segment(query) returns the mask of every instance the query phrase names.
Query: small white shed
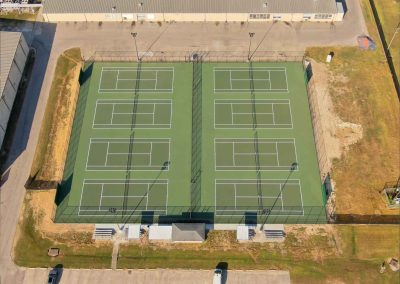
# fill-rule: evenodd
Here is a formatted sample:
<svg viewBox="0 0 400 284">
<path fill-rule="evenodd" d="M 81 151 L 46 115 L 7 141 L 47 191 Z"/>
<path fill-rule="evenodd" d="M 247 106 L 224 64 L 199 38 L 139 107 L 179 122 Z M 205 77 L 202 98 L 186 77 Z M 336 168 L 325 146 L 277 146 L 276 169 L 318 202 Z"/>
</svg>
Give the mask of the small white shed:
<svg viewBox="0 0 400 284">
<path fill-rule="evenodd" d="M 152 241 L 150 240 L 170 241 L 172 237 L 172 227 L 173 226 L 169 225 L 164 226 L 162 225 L 159 226 L 153 225 L 149 227 L 149 240 Z"/>
<path fill-rule="evenodd" d="M 141 225 L 139 224 L 129 224 L 127 228 L 127 239 L 130 240 L 136 240 L 140 239 L 140 233 Z"/>
<path fill-rule="evenodd" d="M 241 226 L 237 226 L 237 240 L 240 241 L 248 241 L 249 239 L 249 228 L 248 226 L 240 225 Z"/>
</svg>

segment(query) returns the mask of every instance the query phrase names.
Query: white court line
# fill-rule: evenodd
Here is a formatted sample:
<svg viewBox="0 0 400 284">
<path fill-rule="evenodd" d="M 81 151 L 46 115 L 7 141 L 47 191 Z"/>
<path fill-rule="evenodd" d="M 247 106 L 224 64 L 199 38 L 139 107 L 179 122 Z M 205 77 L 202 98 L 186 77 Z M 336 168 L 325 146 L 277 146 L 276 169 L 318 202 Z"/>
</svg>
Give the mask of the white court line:
<svg viewBox="0 0 400 284">
<path fill-rule="evenodd" d="M 118 79 L 118 81 L 136 81 L 139 79 L 135 78 L 131 78 L 133 79 Z M 150 79 L 152 78 L 148 79 L 142 79 L 141 77 L 140 81 L 156 81 L 156 79 Z"/>
<path fill-rule="evenodd" d="M 111 124 L 113 124 L 114 114 L 115 105 L 113 103 L 112 107 L 111 118 Z M 97 109 L 97 106 L 96 107 Z"/>
<path fill-rule="evenodd" d="M 231 108 L 231 122 L 233 126 L 234 122 L 234 116 L 233 113 L 234 115 L 233 104 L 230 104 Z"/>
<path fill-rule="evenodd" d="M 148 205 L 149 197 L 150 184 L 147 185 L 146 201 L 146 208 L 145 206 L 147 212 L 148 209 Z"/>
<path fill-rule="evenodd" d="M 282 194 L 283 195 L 282 189 L 282 185 L 280 183 L 279 187 L 280 193 L 281 205 L 281 209 L 284 210 L 284 205 L 283 198 Z"/>
<path fill-rule="evenodd" d="M 247 67 L 214 67 L 214 71 L 226 71 L 233 70 L 231 71 L 240 70 L 238 71 L 248 70 L 251 68 Z M 286 70 L 286 67 L 258 67 L 254 66 L 253 65 L 252 70 L 262 71 L 266 71 L 270 70 L 275 71 L 282 71 Z M 256 70 L 259 69 L 261 70 Z"/>
<path fill-rule="evenodd" d="M 289 88 L 288 81 L 286 67 L 284 71 L 285 72 L 286 86 L 287 91 L 289 91 Z"/>
<path fill-rule="evenodd" d="M 277 162 L 278 166 L 280 166 L 279 159 L 278 144 L 276 141 L 275 146 L 276 150 L 276 154 Z"/>
<path fill-rule="evenodd" d="M 157 105 L 153 104 L 153 108 L 152 119 L 152 125 L 155 125 L 155 106 Z"/>
<path fill-rule="evenodd" d="M 276 125 L 275 121 L 275 117 L 274 104 L 272 104 L 272 114 L 273 124 Z"/>
<path fill-rule="evenodd" d="M 117 89 L 118 87 L 118 82 L 119 74 L 119 70 L 117 70 L 117 75 L 115 84 L 115 88 L 113 89 Z"/>
<path fill-rule="evenodd" d="M 104 165 L 105 166 L 107 166 L 108 157 L 109 153 L 109 147 L 110 143 L 108 141 L 107 145 L 106 154 L 106 159 Z M 111 152 L 110 154 L 112 154 Z"/>
<path fill-rule="evenodd" d="M 154 144 L 150 143 L 150 156 L 149 154 L 150 157 L 148 166 L 153 166 L 151 165 L 152 157 L 152 151 L 153 145 Z"/>
<path fill-rule="evenodd" d="M 158 79 L 158 71 L 156 71 L 156 80 L 155 78 L 156 82 L 155 85 L 155 89 L 157 89 Z"/>
<path fill-rule="evenodd" d="M 101 192 L 99 203 L 99 210 L 101 210 L 101 206 L 103 197 L 104 184 L 103 183 L 101 189 L 102 187 Z"/>
<path fill-rule="evenodd" d="M 231 81 L 271 81 L 268 79 L 231 79 Z"/>
<path fill-rule="evenodd" d="M 145 67 L 141 67 L 140 70 L 146 72 L 148 72 L 161 69 L 166 69 L 161 71 L 172 71 L 174 70 L 174 66 L 167 66 L 169 67 L 161 66 L 155 66 L 149 67 L 151 66 L 147 66 Z M 122 71 L 137 71 L 138 69 L 138 67 L 133 67 L 115 66 L 104 66 L 103 65 L 102 70 L 107 71 L 113 71 L 116 69 L 128 69 Z"/>
<path fill-rule="evenodd" d="M 233 89 L 232 82 L 232 75 L 231 77 L 232 73 L 233 72 L 229 71 L 230 85 L 231 89 Z"/>
</svg>

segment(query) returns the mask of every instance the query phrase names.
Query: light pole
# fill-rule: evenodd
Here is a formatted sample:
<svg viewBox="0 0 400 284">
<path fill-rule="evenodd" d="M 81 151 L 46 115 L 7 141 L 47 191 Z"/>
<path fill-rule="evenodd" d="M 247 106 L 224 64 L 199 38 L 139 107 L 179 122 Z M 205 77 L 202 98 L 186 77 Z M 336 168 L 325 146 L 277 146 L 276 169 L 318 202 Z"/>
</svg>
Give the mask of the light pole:
<svg viewBox="0 0 400 284">
<path fill-rule="evenodd" d="M 248 61 L 252 60 L 251 59 L 250 53 L 251 49 L 252 38 L 254 37 L 255 33 L 253 32 L 249 32 L 250 41 L 249 42 L 248 57 Z"/>
<path fill-rule="evenodd" d="M 400 30 L 400 21 L 397 26 L 390 42 L 387 48 L 388 52 L 389 50 L 391 45 L 396 35 Z"/>
<path fill-rule="evenodd" d="M 132 36 L 134 40 L 136 53 L 138 63 L 141 59 L 139 58 L 138 47 L 137 49 L 137 44 L 136 40 L 137 34 L 136 32 L 132 32 L 131 35 Z"/>
<path fill-rule="evenodd" d="M 298 163 L 297 162 L 293 162 L 290 168 L 290 172 L 281 188 L 280 192 L 276 198 L 270 210 L 263 210 L 267 216 L 266 217 L 263 223 L 260 228 L 261 232 L 263 230 L 264 226 L 266 223 L 268 218 L 276 204 L 278 199 L 279 199 L 282 194 L 289 179 L 293 172 L 294 171 L 297 169 L 298 165 Z"/>
</svg>

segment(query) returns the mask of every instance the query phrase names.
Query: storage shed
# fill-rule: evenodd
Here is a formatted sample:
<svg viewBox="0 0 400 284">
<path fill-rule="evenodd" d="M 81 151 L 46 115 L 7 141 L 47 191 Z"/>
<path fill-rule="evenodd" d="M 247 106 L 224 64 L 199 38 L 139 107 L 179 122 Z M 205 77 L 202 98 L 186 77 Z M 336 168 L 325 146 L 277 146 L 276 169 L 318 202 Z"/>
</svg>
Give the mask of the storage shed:
<svg viewBox="0 0 400 284">
<path fill-rule="evenodd" d="M 203 242 L 205 239 L 205 224 L 203 223 L 176 223 L 172 224 L 172 241 L 175 242 Z"/>
<path fill-rule="evenodd" d="M 283 21 L 317 21 L 322 22 L 341 21 L 344 15 L 343 0 L 132 0 L 46 0 L 44 4 L 43 17 L 50 22 L 75 21 L 123 21 L 186 22 L 222 22 Z"/>
<path fill-rule="evenodd" d="M 29 52 L 29 47 L 22 33 L 16 32 L 6 32 L 0 31 L 0 45 L 1 49 L 0 56 L 0 92 L 1 96 L 0 103 L 0 146 L 2 145 L 10 115 L 24 69 Z"/>
</svg>

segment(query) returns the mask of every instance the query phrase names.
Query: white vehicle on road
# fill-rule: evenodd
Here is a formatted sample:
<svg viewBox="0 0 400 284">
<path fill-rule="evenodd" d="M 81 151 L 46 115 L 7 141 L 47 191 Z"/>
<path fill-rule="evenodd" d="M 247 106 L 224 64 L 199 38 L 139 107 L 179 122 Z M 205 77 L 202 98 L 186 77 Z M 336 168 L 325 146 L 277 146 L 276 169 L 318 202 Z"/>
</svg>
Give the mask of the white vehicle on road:
<svg viewBox="0 0 400 284">
<path fill-rule="evenodd" d="M 213 280 L 213 284 L 221 284 L 222 282 L 222 270 L 220 269 L 216 269 L 214 273 Z"/>
</svg>

